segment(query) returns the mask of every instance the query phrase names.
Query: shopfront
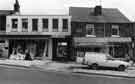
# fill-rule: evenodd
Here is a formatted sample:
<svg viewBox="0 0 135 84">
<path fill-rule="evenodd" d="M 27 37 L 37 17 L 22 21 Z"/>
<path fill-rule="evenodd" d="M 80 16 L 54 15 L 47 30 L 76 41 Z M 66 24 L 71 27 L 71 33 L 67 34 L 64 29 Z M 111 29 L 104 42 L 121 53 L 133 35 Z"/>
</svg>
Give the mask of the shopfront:
<svg viewBox="0 0 135 84">
<path fill-rule="evenodd" d="M 10 36 L 6 37 L 7 39 L 8 45 L 7 49 L 8 47 L 8 57 L 9 59 L 20 60 L 33 60 L 37 59 L 39 60 L 50 59 L 51 61 L 52 57 L 52 39 L 48 36 L 23 36 L 22 35 L 18 36 L 14 35 L 16 36 L 12 35 L 14 36 Z"/>
<path fill-rule="evenodd" d="M 29 60 L 38 59 L 42 59 L 44 57 L 48 57 L 48 41 L 49 43 L 48 39 L 44 39 L 46 40 L 42 39 L 37 40 L 35 39 L 27 40 L 19 39 L 21 40 L 17 39 L 19 40 L 13 40 L 15 39 L 11 40 L 13 39 L 9 40 L 9 55 L 10 57 L 8 58 L 15 59 Z M 22 58 L 16 55 L 20 55 L 21 54 L 25 56 Z M 25 55 L 29 54 L 29 57 Z"/>
<path fill-rule="evenodd" d="M 77 57 L 83 57 L 85 54 L 85 52 L 95 52 L 100 53 L 98 52 L 104 53 L 108 53 L 112 56 L 116 58 L 125 58 L 126 56 L 127 55 L 131 57 L 132 57 L 132 53 L 131 42 L 131 38 L 74 38 L 74 55 Z"/>
</svg>

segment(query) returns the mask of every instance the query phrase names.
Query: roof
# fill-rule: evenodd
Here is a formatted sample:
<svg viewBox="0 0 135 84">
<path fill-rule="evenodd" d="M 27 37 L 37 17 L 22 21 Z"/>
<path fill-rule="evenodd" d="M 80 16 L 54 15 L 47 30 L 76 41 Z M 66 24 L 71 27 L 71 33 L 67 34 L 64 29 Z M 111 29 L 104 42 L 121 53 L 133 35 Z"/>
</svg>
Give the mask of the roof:
<svg viewBox="0 0 135 84">
<path fill-rule="evenodd" d="M 0 15 L 8 15 L 13 13 L 13 10 L 0 10 Z"/>
<path fill-rule="evenodd" d="M 98 16 L 95 16 L 94 13 L 94 8 L 82 7 L 70 7 L 69 11 L 69 15 L 73 16 L 72 17 L 72 21 L 83 22 L 90 22 L 94 23 L 92 22 L 97 23 L 130 23 L 130 20 L 126 17 L 116 8 L 102 8 L 102 15 Z"/>
</svg>

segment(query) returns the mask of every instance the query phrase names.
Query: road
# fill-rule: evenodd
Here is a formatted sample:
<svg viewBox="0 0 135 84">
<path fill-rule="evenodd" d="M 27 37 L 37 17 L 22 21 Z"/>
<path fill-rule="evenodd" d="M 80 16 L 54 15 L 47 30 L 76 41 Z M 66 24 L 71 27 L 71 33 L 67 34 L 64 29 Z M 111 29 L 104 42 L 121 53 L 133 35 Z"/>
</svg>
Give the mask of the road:
<svg viewBox="0 0 135 84">
<path fill-rule="evenodd" d="M 18 69 L 10 68 L 10 69 L 8 68 L 0 67 L 0 84 L 135 84 L 135 77 L 134 79 L 122 78 L 108 77 L 93 75 L 84 75 L 72 73 L 65 72 L 67 73 L 61 72 L 45 71 L 32 70 L 26 69 Z"/>
</svg>

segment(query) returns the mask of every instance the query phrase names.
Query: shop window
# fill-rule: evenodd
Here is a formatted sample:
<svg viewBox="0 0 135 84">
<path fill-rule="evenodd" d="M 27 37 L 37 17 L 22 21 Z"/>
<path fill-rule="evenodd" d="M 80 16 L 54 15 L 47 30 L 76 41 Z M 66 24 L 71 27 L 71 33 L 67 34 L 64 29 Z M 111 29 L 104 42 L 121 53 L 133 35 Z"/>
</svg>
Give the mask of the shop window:
<svg viewBox="0 0 135 84">
<path fill-rule="evenodd" d="M 77 51 L 77 57 L 84 57 L 85 56 L 85 52 L 81 51 Z"/>
<path fill-rule="evenodd" d="M 5 40 L 0 40 L 0 43 L 5 43 Z"/>
<path fill-rule="evenodd" d="M 18 19 L 12 19 L 12 28 L 13 30 L 17 30 L 18 24 Z"/>
<path fill-rule="evenodd" d="M 58 19 L 53 19 L 53 31 L 56 32 L 58 31 Z"/>
<path fill-rule="evenodd" d="M 119 38 L 119 26 L 117 25 L 112 25 L 112 35 L 113 37 L 117 37 L 118 36 Z"/>
<path fill-rule="evenodd" d="M 27 41 L 19 40 L 12 40 L 14 41 L 10 41 L 10 47 L 9 45 L 10 55 L 10 59 L 22 60 L 26 60 L 39 59 L 43 59 L 45 57 L 49 57 L 48 52 L 49 51 L 48 48 L 48 40 L 31 40 Z"/>
<path fill-rule="evenodd" d="M 63 32 L 67 32 L 68 30 L 68 19 L 63 19 L 63 25 L 62 29 L 63 27 Z"/>
<path fill-rule="evenodd" d="M 37 56 L 35 57 L 48 57 L 48 40 L 38 40 L 40 41 L 36 41 L 38 42 L 37 47 Z"/>
<path fill-rule="evenodd" d="M 86 36 L 95 36 L 95 29 L 94 24 L 87 24 L 86 27 L 86 34 L 87 32 Z"/>
<path fill-rule="evenodd" d="M 28 19 L 22 19 L 22 31 L 28 31 Z"/>
<path fill-rule="evenodd" d="M 32 19 L 32 31 L 38 31 L 38 19 Z"/>
<path fill-rule="evenodd" d="M 42 27 L 43 25 L 43 31 L 48 31 L 48 22 L 49 24 L 48 19 L 42 19 L 42 25 L 43 23 Z"/>
</svg>

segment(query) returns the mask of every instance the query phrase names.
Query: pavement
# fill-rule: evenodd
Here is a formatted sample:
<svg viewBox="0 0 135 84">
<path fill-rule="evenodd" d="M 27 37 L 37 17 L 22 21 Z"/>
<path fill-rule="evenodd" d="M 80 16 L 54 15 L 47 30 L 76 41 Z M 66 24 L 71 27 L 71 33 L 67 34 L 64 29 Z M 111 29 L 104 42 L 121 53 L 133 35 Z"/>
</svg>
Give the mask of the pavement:
<svg viewBox="0 0 135 84">
<path fill-rule="evenodd" d="M 7 59 L 3 60 L 0 60 L 0 66 L 6 66 L 12 68 L 20 67 L 18 68 L 22 69 L 22 67 L 28 68 L 29 69 L 31 68 L 35 70 L 46 71 L 56 71 L 65 72 L 78 73 L 90 75 L 98 75 L 109 76 L 118 77 L 131 78 L 135 78 L 135 65 L 131 67 L 130 66 L 127 70 L 123 71 L 106 70 L 99 70 L 85 69 L 83 68 L 87 67 L 87 65 L 83 65 L 78 63 L 72 62 L 60 63 L 62 62 L 57 62 L 49 60 L 42 60 L 44 61 L 36 60 L 31 61 L 19 60 L 12 60 Z"/>
<path fill-rule="evenodd" d="M 5 59 L 1 60 L 0 58 L 0 66 L 11 66 L 20 67 L 24 67 L 28 68 L 34 65 L 34 66 L 38 66 L 43 65 L 52 61 L 48 60 L 43 61 L 37 60 L 30 61 L 22 60 L 15 60 Z"/>
</svg>

